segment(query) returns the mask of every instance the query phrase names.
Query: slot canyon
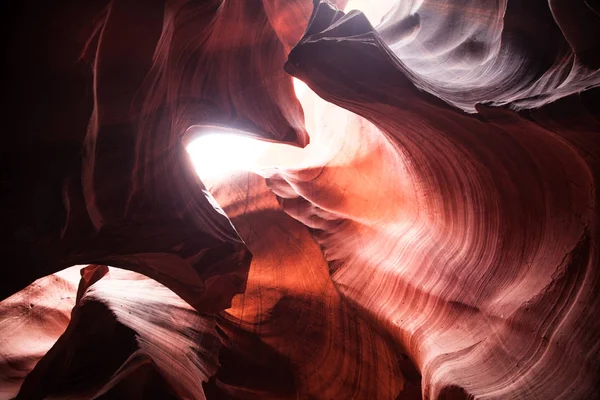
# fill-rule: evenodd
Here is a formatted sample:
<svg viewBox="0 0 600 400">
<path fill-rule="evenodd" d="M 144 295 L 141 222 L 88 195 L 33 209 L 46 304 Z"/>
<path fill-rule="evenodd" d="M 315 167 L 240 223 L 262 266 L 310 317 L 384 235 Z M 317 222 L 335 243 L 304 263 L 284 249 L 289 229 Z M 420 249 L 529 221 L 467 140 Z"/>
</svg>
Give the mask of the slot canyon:
<svg viewBox="0 0 600 400">
<path fill-rule="evenodd" d="M 475 399 L 600 399 L 600 4 L 599 0 L 9 0 L 1 4 L 4 76 L 2 92 L 3 145 L 0 149 L 0 202 L 3 264 L 0 282 L 0 399 L 312 399 L 316 400 Z"/>
</svg>

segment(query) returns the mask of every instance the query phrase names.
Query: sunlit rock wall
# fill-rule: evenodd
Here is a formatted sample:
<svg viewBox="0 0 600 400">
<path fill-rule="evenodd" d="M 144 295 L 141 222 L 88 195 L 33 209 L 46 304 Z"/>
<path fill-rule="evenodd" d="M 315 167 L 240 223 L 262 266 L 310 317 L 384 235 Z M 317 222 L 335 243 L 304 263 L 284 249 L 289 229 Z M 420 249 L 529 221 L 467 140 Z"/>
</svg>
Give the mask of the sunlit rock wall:
<svg viewBox="0 0 600 400">
<path fill-rule="evenodd" d="M 365 1 L 155 1 L 120 0 L 43 6 L 32 1 L 6 7 L 7 62 L 14 78 L 3 94 L 7 97 L 8 148 L 2 152 L 2 203 L 5 261 L 0 308 L 0 398 L 5 398 L 382 399 L 449 398 L 586 399 L 600 396 L 600 346 L 598 192 L 600 144 L 599 8 L 593 2 L 383 1 L 373 8 Z M 201 183 L 184 148 L 199 133 L 225 128 L 273 141 L 305 146 L 301 156 L 267 168 Z"/>
</svg>

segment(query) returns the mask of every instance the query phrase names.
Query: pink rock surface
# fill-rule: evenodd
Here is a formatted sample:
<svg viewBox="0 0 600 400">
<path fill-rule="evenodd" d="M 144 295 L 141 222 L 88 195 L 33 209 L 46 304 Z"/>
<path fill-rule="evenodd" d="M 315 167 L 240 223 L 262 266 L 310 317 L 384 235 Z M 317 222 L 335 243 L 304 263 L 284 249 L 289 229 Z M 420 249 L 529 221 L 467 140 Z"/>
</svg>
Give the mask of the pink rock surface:
<svg viewBox="0 0 600 400">
<path fill-rule="evenodd" d="M 598 194 L 600 171 L 600 8 L 594 2 L 382 1 L 362 12 L 350 10 L 370 2 L 282 0 L 159 1 L 115 0 L 51 4 L 29 1 L 5 6 L 6 63 L 12 79 L 3 92 L 8 134 L 0 154 L 4 261 L 0 308 L 0 398 L 371 399 L 590 399 L 600 396 L 600 289 Z M 201 182 L 184 147 L 210 130 L 230 130 L 278 143 L 269 152 L 276 165 Z"/>
</svg>

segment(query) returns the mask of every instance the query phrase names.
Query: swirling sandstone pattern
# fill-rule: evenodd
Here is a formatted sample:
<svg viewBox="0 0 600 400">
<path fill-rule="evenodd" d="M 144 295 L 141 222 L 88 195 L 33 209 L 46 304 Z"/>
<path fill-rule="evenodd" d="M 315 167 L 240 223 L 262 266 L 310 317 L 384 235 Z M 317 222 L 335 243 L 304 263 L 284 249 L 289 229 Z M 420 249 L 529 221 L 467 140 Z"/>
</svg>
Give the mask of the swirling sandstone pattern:
<svg viewBox="0 0 600 400">
<path fill-rule="evenodd" d="M 600 7 L 593 3 L 439 0 L 381 2 L 365 14 L 350 9 L 367 3 L 359 1 L 164 1 L 112 0 L 31 11 L 13 4 L 8 51 L 16 80 L 5 92 L 15 100 L 6 109 L 17 117 L 31 110 L 26 88 L 61 101 L 32 115 L 20 138 L 10 138 L 2 157 L 5 266 L 0 307 L 0 398 L 382 399 L 445 398 L 585 399 L 600 397 L 600 292 L 598 186 L 600 175 L 600 40 Z M 269 140 L 307 146 L 304 150 L 273 146 L 279 165 L 200 183 L 183 145 L 213 128 L 229 128 Z M 21 54 L 19 40 L 67 45 L 60 52 Z M 42 76 L 19 67 L 36 61 Z M 66 22 L 58 28 L 47 22 L 48 14 Z M 49 85 L 52 76 L 63 84 Z"/>
</svg>

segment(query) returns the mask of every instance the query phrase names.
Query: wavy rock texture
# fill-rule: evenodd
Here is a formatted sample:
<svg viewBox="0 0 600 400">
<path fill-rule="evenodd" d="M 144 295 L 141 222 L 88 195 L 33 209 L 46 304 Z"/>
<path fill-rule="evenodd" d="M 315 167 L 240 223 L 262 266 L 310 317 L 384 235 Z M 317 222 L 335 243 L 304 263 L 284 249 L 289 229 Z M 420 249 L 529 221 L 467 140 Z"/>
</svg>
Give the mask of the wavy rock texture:
<svg viewBox="0 0 600 400">
<path fill-rule="evenodd" d="M 53 123 L 53 115 L 41 114 L 33 126 L 47 124 L 48 137 L 40 137 L 35 129 L 24 129 L 26 145 L 16 145 L 3 157 L 4 185 L 3 209 L 8 222 L 6 247 L 12 278 L 2 289 L 3 297 L 25 286 L 35 279 L 75 264 L 98 263 L 128 268 L 149 275 L 168 286 L 196 308 L 217 311 L 226 307 L 234 294 L 242 290 L 250 257 L 227 218 L 213 209 L 179 139 L 184 133 L 173 121 L 173 112 L 183 121 L 194 118 L 185 108 L 190 99 L 181 95 L 181 103 L 167 105 L 169 86 L 155 69 L 161 64 L 155 56 L 156 46 L 162 46 L 161 34 L 170 35 L 172 24 L 162 18 L 169 10 L 161 3 L 145 4 L 142 13 L 137 11 L 142 4 L 125 1 L 105 4 L 100 13 L 87 20 L 85 32 L 92 35 L 81 43 L 78 54 L 73 51 L 41 58 L 53 73 L 56 69 L 66 74 L 65 86 L 75 92 L 61 108 L 67 121 L 71 102 L 77 102 L 76 93 L 82 78 L 60 64 L 81 63 L 89 56 L 93 79 L 84 90 L 91 92 L 91 108 L 80 110 L 90 121 L 74 138 L 59 133 L 69 122 Z M 82 21 L 73 21 L 58 29 L 59 35 L 49 30 L 51 39 L 81 32 Z M 81 5 L 68 4 L 64 11 L 54 11 L 61 19 L 80 12 Z M 24 90 L 16 81 L 14 91 Z M 173 46 L 179 42 L 173 37 Z"/>
<path fill-rule="evenodd" d="M 365 12 L 339 10 L 369 5 L 363 1 L 162 1 L 116 0 L 41 6 L 31 1 L 7 6 L 7 63 L 15 78 L 6 90 L 9 127 L 15 132 L 2 154 L 5 271 L 0 306 L 0 397 L 5 398 L 383 399 L 444 398 L 584 399 L 600 397 L 600 351 L 598 181 L 600 173 L 599 9 L 595 2 L 383 1 Z M 208 131 L 225 128 L 304 149 L 274 144 L 258 171 L 200 182 L 185 151 L 185 144 Z"/>
<path fill-rule="evenodd" d="M 216 336 L 214 317 L 200 315 L 171 291 L 153 280 L 136 273 L 103 266 L 89 266 L 81 270 L 81 281 L 77 290 L 65 291 L 72 304 L 76 296 L 77 301 L 71 313 L 71 321 L 67 315 L 56 328 L 64 332 L 47 352 L 27 376 L 21 386 L 18 398 L 44 398 L 50 396 L 66 398 L 177 398 L 176 393 L 186 398 L 203 398 L 202 382 L 216 372 L 219 342 Z M 60 294 L 64 284 L 55 278 L 44 278 L 24 291 L 36 293 L 42 285 L 46 292 Z M 27 343 L 33 330 L 28 327 L 24 331 L 14 332 L 10 342 Z M 34 315 L 26 318 L 26 323 L 32 325 L 47 321 L 56 323 L 54 315 Z M 22 296 L 15 295 L 5 301 L 7 308 L 25 307 Z M 29 299 L 31 310 L 44 299 Z M 18 381 L 19 377 L 7 372 L 6 377 Z M 56 275 L 60 276 L 72 271 L 74 267 Z M 25 368 L 8 365 L 15 371 Z M 38 343 L 39 348 L 46 343 Z"/>
</svg>

